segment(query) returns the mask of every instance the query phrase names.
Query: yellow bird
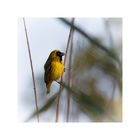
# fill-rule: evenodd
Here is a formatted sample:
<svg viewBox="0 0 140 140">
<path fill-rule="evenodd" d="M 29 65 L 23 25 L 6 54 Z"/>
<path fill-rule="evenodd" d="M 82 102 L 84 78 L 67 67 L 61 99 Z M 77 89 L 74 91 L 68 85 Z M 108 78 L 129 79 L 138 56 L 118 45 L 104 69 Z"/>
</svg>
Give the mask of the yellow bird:
<svg viewBox="0 0 140 140">
<path fill-rule="evenodd" d="M 53 81 L 58 80 L 61 76 L 64 70 L 64 65 L 62 60 L 62 56 L 64 56 L 64 53 L 59 51 L 60 50 L 55 50 L 51 52 L 48 59 L 47 60 L 44 66 L 45 73 L 44 74 L 44 80 L 46 84 L 47 91 L 47 95 L 50 91 L 50 88 Z"/>
</svg>

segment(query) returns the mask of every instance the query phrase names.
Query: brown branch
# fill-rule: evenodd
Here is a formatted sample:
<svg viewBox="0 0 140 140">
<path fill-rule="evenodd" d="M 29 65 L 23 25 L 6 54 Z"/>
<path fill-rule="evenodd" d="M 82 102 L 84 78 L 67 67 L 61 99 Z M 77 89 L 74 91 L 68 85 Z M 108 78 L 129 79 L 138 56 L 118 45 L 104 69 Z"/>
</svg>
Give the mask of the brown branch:
<svg viewBox="0 0 140 140">
<path fill-rule="evenodd" d="M 63 88 L 62 85 L 60 85 L 58 97 L 56 111 L 56 122 L 58 122 L 59 118 L 59 106 L 61 93 Z M 66 51 L 64 61 L 64 68 L 65 66 L 65 65 L 67 57 L 68 52 L 70 45 L 69 46 L 71 39 L 73 27 L 72 28 L 71 26 L 70 31 L 68 38 Z M 61 80 L 61 84 L 63 81 L 63 75 L 62 73 Z M 72 18 L 72 25 L 74 21 L 74 18 Z"/>
<path fill-rule="evenodd" d="M 31 69 L 33 82 L 34 90 L 35 101 L 37 116 L 37 120 L 39 123 L 39 119 L 38 108 L 37 97 L 36 86 L 34 72 L 33 67 L 31 54 L 29 42 L 28 37 L 26 25 L 24 17 L 23 19 L 24 26 L 26 38 L 27 43 L 28 51 L 30 62 Z"/>
</svg>

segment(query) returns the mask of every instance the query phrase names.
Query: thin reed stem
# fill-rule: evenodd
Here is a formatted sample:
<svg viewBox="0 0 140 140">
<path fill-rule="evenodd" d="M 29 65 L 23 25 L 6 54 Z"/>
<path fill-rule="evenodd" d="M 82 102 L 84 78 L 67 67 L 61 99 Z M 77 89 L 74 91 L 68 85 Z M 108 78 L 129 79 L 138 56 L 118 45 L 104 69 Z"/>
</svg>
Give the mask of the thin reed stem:
<svg viewBox="0 0 140 140">
<path fill-rule="evenodd" d="M 59 120 L 59 109 L 60 99 L 61 93 L 63 88 L 62 85 L 60 85 L 58 97 L 56 111 L 56 122 L 60 121 Z M 69 44 L 70 44 L 72 34 L 73 26 L 72 28 L 71 26 L 70 31 L 68 38 L 66 51 L 64 61 L 64 68 L 65 66 L 68 52 L 68 50 L 70 46 Z M 62 73 L 61 80 L 61 84 L 63 81 L 63 75 Z M 74 22 L 74 18 L 72 18 L 72 25 Z"/>
<path fill-rule="evenodd" d="M 55 122 L 58 122 L 59 118 L 59 110 L 60 98 L 61 93 L 63 88 L 61 84 L 60 86 L 58 95 L 57 100 L 56 113 L 56 118 Z M 62 83 L 63 79 L 61 76 L 61 81 Z"/>
<path fill-rule="evenodd" d="M 32 75 L 33 85 L 34 89 L 35 103 L 37 115 L 37 120 L 39 123 L 39 119 L 38 108 L 37 97 L 36 86 L 34 72 L 33 67 L 31 54 L 29 42 L 28 37 L 26 25 L 24 17 L 23 20 L 25 32 L 27 44 L 29 57 L 31 69 Z"/>
<path fill-rule="evenodd" d="M 107 103 L 106 108 L 109 110 L 111 107 L 111 105 L 114 99 L 116 86 L 116 82 L 114 81 L 112 81 L 112 88 L 113 86 L 112 91 L 110 101 Z"/>
<path fill-rule="evenodd" d="M 72 59 L 73 45 L 73 36 L 74 30 L 72 27 L 72 33 L 70 47 L 69 60 L 69 68 L 71 68 L 72 63 Z M 69 121 L 70 107 L 70 94 L 67 94 L 67 108 L 66 121 L 67 123 Z M 68 69 L 68 86 L 71 87 L 72 86 L 71 83 L 72 85 L 71 81 L 72 83 L 71 78 L 71 69 Z M 74 23 L 74 18 L 73 20 L 73 25 Z M 68 92 L 69 92 L 69 91 L 68 90 Z"/>
<path fill-rule="evenodd" d="M 110 28 L 109 24 L 109 20 L 107 18 L 103 18 L 104 25 L 106 33 L 108 37 L 110 46 L 113 47 L 115 47 L 113 42 L 113 38 Z"/>
</svg>

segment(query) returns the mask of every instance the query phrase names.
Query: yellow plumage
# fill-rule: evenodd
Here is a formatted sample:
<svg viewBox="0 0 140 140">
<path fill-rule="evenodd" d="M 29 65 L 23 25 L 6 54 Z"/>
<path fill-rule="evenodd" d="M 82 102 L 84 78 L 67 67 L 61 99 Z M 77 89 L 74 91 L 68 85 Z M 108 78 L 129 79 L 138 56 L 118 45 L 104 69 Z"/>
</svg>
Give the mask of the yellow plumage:
<svg viewBox="0 0 140 140">
<path fill-rule="evenodd" d="M 45 73 L 44 76 L 44 80 L 46 84 L 47 91 L 47 95 L 50 91 L 50 89 L 51 85 L 54 80 L 58 80 L 61 76 L 64 70 L 64 65 L 62 61 L 62 56 L 65 54 L 63 53 L 58 50 L 53 50 L 55 51 L 52 51 L 44 66 Z"/>
</svg>

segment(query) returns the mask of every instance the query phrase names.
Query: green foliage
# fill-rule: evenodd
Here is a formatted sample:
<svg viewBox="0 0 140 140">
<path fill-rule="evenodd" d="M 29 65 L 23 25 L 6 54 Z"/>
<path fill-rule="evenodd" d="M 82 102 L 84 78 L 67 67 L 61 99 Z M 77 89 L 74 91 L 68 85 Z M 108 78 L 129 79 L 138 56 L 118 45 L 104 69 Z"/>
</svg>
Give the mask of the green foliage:
<svg viewBox="0 0 140 140">
<path fill-rule="evenodd" d="M 100 78 L 100 81 L 108 80 L 108 82 L 112 83 L 110 84 L 115 83 L 116 87 L 119 87 L 119 93 L 117 93 L 121 99 L 121 90 L 122 84 L 121 69 L 118 64 L 105 53 L 101 52 L 101 51 L 90 44 L 91 45 L 86 45 L 76 53 L 75 54 L 73 62 L 73 87 L 76 91 L 80 89 L 84 92 L 80 93 L 79 94 L 79 98 L 80 106 L 82 103 L 82 110 L 86 111 L 87 115 L 94 121 L 99 121 L 97 120 L 104 121 L 102 120 L 106 119 L 109 121 L 114 121 L 111 119 L 115 117 L 108 118 L 110 116 L 115 116 L 117 121 L 121 121 L 121 118 L 117 118 L 113 112 L 113 108 L 109 109 L 108 103 L 110 102 L 109 106 L 112 106 L 114 102 L 112 98 L 111 99 L 105 96 L 108 94 L 104 91 L 102 91 L 102 87 L 99 81 Z M 118 57 L 117 51 L 110 48 L 110 52 L 112 52 L 112 56 L 117 57 Z M 110 91 L 112 90 L 113 92 L 113 86 L 111 86 Z M 111 91 L 109 94 L 110 98 L 111 97 Z M 112 94 L 115 94 L 114 91 Z M 119 109 L 121 110 L 121 106 Z M 108 88 L 110 87 L 105 87 Z"/>
<path fill-rule="evenodd" d="M 100 71 L 101 71 L 107 76 L 108 76 L 113 79 L 117 83 L 121 90 L 122 79 L 121 74 L 122 76 L 121 71 L 122 73 L 121 67 L 106 54 L 99 51 L 98 49 L 94 48 L 94 45 L 89 45 L 91 46 L 83 46 L 83 49 L 79 51 L 81 52 L 76 54 L 73 67 L 77 66 L 76 67 L 75 69 L 76 73 L 75 75 L 83 74 L 83 72 L 88 73 L 92 68 L 92 70 L 96 68 L 97 69 Z M 111 52 L 113 57 L 117 57 L 117 59 L 119 59 L 115 49 L 110 49 L 110 53 Z M 77 58 L 82 61 L 78 61 L 78 68 L 77 65 Z"/>
</svg>

